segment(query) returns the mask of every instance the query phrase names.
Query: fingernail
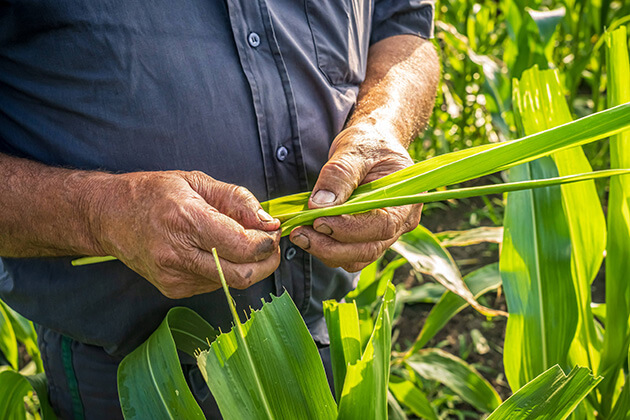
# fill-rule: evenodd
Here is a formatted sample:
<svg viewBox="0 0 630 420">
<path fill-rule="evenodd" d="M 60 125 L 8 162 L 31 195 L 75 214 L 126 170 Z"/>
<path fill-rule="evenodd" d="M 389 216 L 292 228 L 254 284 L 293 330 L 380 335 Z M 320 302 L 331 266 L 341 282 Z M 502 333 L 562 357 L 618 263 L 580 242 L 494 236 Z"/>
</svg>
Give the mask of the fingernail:
<svg viewBox="0 0 630 420">
<path fill-rule="evenodd" d="M 302 234 L 298 234 L 291 240 L 293 243 L 301 248 L 306 250 L 306 249 L 310 248 L 310 241 L 308 237 Z"/>
<path fill-rule="evenodd" d="M 273 217 L 267 213 L 267 212 L 262 209 L 257 210 L 257 214 L 260 220 L 264 222 L 271 222 L 273 221 Z"/>
<path fill-rule="evenodd" d="M 333 192 L 326 190 L 318 190 L 314 195 L 312 198 L 312 201 L 317 204 L 329 204 L 335 201 L 336 197 L 336 196 Z"/>
<path fill-rule="evenodd" d="M 333 231 L 327 224 L 323 223 L 314 228 L 316 231 L 325 235 L 332 235 Z"/>
</svg>

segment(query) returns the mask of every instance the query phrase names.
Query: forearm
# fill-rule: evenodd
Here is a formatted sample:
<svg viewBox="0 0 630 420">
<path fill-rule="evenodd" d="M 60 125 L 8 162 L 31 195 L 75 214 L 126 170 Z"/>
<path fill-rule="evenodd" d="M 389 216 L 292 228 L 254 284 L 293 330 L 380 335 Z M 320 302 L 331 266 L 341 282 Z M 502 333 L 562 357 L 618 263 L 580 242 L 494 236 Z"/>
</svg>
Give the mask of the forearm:
<svg viewBox="0 0 630 420">
<path fill-rule="evenodd" d="M 98 255 L 102 253 L 91 232 L 88 199 L 92 186 L 112 175 L 99 172 L 82 171 L 52 167 L 28 160 L 0 154 L 0 178 L 4 181 L 0 185 L 0 256 L 9 257 L 33 257 L 79 255 Z"/>
<path fill-rule="evenodd" d="M 358 100 L 355 110 L 346 127 L 369 127 L 375 129 L 383 136 L 394 137 L 406 147 L 424 128 L 433 108 L 439 76 L 439 64 L 435 49 L 431 42 L 413 35 L 400 35 L 385 39 L 373 45 L 369 50 L 366 77 L 360 88 Z"/>
</svg>

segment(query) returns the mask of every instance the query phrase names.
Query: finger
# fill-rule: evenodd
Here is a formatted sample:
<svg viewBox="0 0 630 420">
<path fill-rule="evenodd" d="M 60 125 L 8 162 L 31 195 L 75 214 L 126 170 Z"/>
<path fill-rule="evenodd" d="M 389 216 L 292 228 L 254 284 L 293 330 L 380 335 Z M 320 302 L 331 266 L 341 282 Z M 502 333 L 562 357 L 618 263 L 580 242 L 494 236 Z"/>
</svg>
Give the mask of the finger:
<svg viewBox="0 0 630 420">
<path fill-rule="evenodd" d="M 402 206 L 373 210 L 368 212 L 352 215 L 346 215 L 331 217 L 323 217 L 316 219 L 313 223 L 313 229 L 318 232 L 329 236 L 340 242 L 351 243 L 378 241 L 388 240 L 398 236 L 402 233 L 409 230 L 408 225 L 414 224 L 415 214 L 414 206 Z"/>
<path fill-rule="evenodd" d="M 236 264 L 220 257 L 219 260 L 228 286 L 238 289 L 244 289 L 270 276 L 277 268 L 281 259 L 280 251 L 278 248 L 274 253 L 264 260 L 252 263 Z M 187 268 L 191 272 L 204 279 L 219 279 L 218 271 L 212 254 L 204 251 L 199 250 L 198 252 L 191 254 L 190 262 Z"/>
<path fill-rule="evenodd" d="M 201 172 L 186 173 L 186 179 L 194 190 L 198 193 L 211 205 L 222 213 L 232 218 L 248 229 L 258 229 L 268 231 L 278 230 L 280 226 L 280 221 L 274 218 L 264 211 L 255 196 L 248 190 L 244 187 L 234 185 L 216 180 Z"/>
<path fill-rule="evenodd" d="M 269 232 L 255 229 L 247 229 L 235 220 L 219 212 L 211 206 L 204 203 L 197 207 L 196 211 L 193 211 L 191 224 L 196 227 L 196 234 L 192 235 L 190 245 L 210 253 L 213 247 L 217 248 L 218 254 L 223 258 L 233 263 L 241 264 L 261 261 L 266 259 L 278 250 L 281 234 L 280 229 Z"/>
<path fill-rule="evenodd" d="M 151 282 L 167 297 L 173 299 L 181 299 L 200 294 L 212 292 L 221 288 L 219 273 L 212 254 L 201 250 L 193 250 L 181 259 L 177 267 L 164 267 L 165 272 L 157 281 Z M 280 252 L 278 251 L 265 260 L 256 263 L 240 264 L 235 264 L 221 258 L 219 260 L 228 286 L 240 289 L 246 288 L 270 276 L 280 263 Z"/>
<path fill-rule="evenodd" d="M 394 241 L 377 241 L 361 243 L 342 243 L 326 235 L 321 234 L 315 231 L 310 227 L 301 227 L 294 230 L 290 235 L 290 240 L 296 245 L 318 258 L 327 265 L 334 267 L 340 267 L 347 268 L 357 263 L 370 263 L 379 258 Z"/>
<path fill-rule="evenodd" d="M 323 166 L 313 190 L 313 193 L 309 199 L 309 208 L 318 208 L 341 204 L 345 202 L 352 193 L 359 185 L 369 170 L 365 159 L 361 159 L 357 154 L 349 153 L 342 153 L 334 156 Z"/>
</svg>

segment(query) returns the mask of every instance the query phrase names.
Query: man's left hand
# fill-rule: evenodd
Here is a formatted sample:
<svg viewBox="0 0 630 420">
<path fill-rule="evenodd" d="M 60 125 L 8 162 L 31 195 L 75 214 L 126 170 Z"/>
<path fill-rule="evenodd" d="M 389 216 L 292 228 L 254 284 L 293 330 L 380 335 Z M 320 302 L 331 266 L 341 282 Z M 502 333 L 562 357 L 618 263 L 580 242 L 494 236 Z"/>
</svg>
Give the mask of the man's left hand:
<svg viewBox="0 0 630 420">
<path fill-rule="evenodd" d="M 359 271 L 377 259 L 403 234 L 414 229 L 420 221 L 422 204 L 381 209 L 359 214 L 317 218 L 311 226 L 298 227 L 289 235 L 292 242 L 332 267 L 341 267 L 350 272 Z M 369 126 L 352 126 L 341 132 L 331 146 L 329 159 L 322 169 L 309 201 L 309 208 L 327 207 L 344 203 L 359 185 L 369 182 L 411 165 L 413 162 L 405 148 L 395 137 Z"/>
</svg>

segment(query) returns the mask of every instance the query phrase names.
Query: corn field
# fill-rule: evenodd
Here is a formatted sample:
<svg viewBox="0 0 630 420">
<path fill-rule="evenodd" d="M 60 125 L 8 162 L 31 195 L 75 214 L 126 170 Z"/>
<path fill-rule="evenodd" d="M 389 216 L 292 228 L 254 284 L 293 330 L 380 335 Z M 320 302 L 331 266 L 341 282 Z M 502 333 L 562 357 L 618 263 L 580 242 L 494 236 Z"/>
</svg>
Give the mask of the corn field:
<svg viewBox="0 0 630 420">
<path fill-rule="evenodd" d="M 432 232 L 422 225 L 401 237 L 383 257 L 362 271 L 357 287 L 341 301 L 324 301 L 324 311 L 329 334 L 334 387 L 330 387 L 315 343 L 288 293 L 274 297 L 242 322 L 237 315 L 248 308 L 236 308 L 223 278 L 223 289 L 235 323 L 231 331 L 218 331 L 190 309 L 174 307 L 149 339 L 124 359 L 118 371 L 119 396 L 125 419 L 204 419 L 203 413 L 188 387 L 179 362 L 178 350 L 194 357 L 225 419 L 450 419 L 630 419 L 630 74 L 629 43 L 630 5 L 620 1 L 538 1 L 508 0 L 477 2 L 446 0 L 437 4 L 435 43 L 441 51 L 443 78 L 429 129 L 410 149 L 417 164 L 362 186 L 342 205 L 308 210 L 309 191 L 261 203 L 267 212 L 281 221 L 283 236 L 319 217 L 358 213 L 386 207 L 426 202 L 425 211 L 448 211 L 448 204 L 482 196 L 489 216 L 485 227 L 449 232 Z M 55 419 L 47 399 L 45 376 L 32 323 L 0 301 L 0 354 L 5 363 L 0 370 L 0 419 Z M 511 393 L 502 396 L 483 373 L 461 356 L 430 345 L 458 314 L 470 306 L 484 320 L 507 319 L 502 350 L 503 375 Z M 464 275 L 450 248 L 482 243 L 499 244 L 499 259 Z M 409 341 L 397 341 L 403 309 L 419 302 L 431 302 L 430 310 Z M 605 283 L 605 302 L 592 302 L 592 285 L 598 274 Z M 430 282 L 411 287 L 400 280 L 404 271 Z M 76 259 L 75 265 L 99 264 L 114 257 Z M 490 296 L 504 295 L 506 308 L 494 306 Z"/>
</svg>

